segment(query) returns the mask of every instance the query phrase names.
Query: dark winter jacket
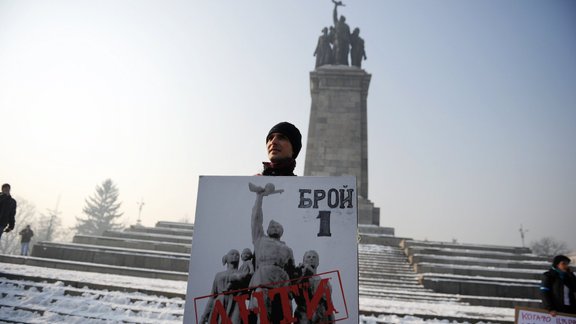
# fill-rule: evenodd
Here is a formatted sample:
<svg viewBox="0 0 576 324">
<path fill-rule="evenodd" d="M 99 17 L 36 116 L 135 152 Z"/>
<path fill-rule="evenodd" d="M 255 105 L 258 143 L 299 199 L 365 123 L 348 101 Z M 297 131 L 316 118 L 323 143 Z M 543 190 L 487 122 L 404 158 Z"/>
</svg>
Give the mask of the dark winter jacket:
<svg viewBox="0 0 576 324">
<path fill-rule="evenodd" d="M 264 171 L 260 175 L 269 176 L 296 176 L 293 172 L 297 162 L 293 159 L 288 159 L 278 163 L 268 162 L 263 162 Z"/>
<path fill-rule="evenodd" d="M 21 236 L 21 243 L 26 243 L 30 242 L 32 237 L 34 236 L 34 233 L 29 227 L 25 228 L 19 233 Z"/>
<path fill-rule="evenodd" d="M 540 288 L 543 307 L 550 311 L 554 311 L 573 314 L 576 314 L 576 278 L 572 272 L 563 272 L 555 268 L 552 268 L 543 274 Z M 565 286 L 569 293 L 569 298 L 570 306 L 566 306 L 564 302 Z"/>
<path fill-rule="evenodd" d="M 9 229 L 14 229 L 15 223 L 15 217 L 17 204 L 15 200 L 9 195 L 4 194 L 0 192 L 0 229 L 4 228 L 7 224 Z"/>
</svg>

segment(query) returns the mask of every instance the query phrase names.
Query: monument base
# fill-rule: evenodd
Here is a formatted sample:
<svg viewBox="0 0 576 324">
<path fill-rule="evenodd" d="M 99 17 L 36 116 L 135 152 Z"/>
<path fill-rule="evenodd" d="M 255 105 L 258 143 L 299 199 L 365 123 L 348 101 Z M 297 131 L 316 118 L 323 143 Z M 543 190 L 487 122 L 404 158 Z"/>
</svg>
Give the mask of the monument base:
<svg viewBox="0 0 576 324">
<path fill-rule="evenodd" d="M 359 224 L 375 225 L 379 227 L 380 213 L 380 208 L 374 206 L 374 204 L 370 200 L 360 196 L 358 198 L 358 214 Z"/>
<path fill-rule="evenodd" d="M 359 224 L 358 228 L 359 232 L 359 234 L 376 235 L 395 237 L 395 228 L 391 227 L 382 227 L 375 225 L 373 225 Z"/>
</svg>

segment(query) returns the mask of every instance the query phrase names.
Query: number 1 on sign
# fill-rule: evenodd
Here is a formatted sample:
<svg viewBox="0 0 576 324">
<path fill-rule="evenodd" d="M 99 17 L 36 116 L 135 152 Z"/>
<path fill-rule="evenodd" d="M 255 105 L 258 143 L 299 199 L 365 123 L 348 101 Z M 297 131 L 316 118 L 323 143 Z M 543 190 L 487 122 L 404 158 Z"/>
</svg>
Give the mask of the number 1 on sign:
<svg viewBox="0 0 576 324">
<path fill-rule="evenodd" d="M 331 237 L 330 226 L 330 217 L 331 211 L 319 211 L 319 214 L 317 218 L 320 219 L 320 225 L 319 232 L 317 235 L 318 237 L 325 236 Z"/>
</svg>

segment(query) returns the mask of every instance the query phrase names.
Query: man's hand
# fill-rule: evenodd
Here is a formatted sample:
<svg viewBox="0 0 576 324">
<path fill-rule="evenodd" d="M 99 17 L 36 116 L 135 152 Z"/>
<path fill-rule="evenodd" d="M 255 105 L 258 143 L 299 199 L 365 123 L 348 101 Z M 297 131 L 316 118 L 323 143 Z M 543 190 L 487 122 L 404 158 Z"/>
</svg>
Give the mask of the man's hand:
<svg viewBox="0 0 576 324">
<path fill-rule="evenodd" d="M 553 310 L 548 313 L 553 317 L 555 317 L 557 314 L 557 312 Z"/>
<path fill-rule="evenodd" d="M 313 267 L 307 264 L 302 264 L 301 262 L 298 266 L 300 269 L 302 273 L 301 276 L 304 277 L 311 276 L 315 274 L 315 271 Z"/>
</svg>

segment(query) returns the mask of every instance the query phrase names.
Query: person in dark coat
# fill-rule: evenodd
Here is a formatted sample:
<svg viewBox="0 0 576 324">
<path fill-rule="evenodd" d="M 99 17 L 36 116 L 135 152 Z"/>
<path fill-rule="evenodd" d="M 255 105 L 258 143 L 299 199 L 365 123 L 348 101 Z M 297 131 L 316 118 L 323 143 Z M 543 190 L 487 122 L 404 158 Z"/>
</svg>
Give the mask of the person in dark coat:
<svg viewBox="0 0 576 324">
<path fill-rule="evenodd" d="M 549 311 L 552 316 L 556 316 L 557 313 L 561 313 L 576 314 L 576 278 L 569 267 L 570 259 L 563 255 L 556 255 L 553 260 L 551 269 L 545 272 L 542 276 L 542 280 L 540 288 L 543 308 Z"/>
<path fill-rule="evenodd" d="M 28 255 L 29 247 L 31 240 L 31 239 L 34 235 L 34 233 L 31 229 L 30 225 L 28 225 L 21 231 L 20 231 L 19 235 L 21 235 L 21 254 L 22 256 L 26 256 Z"/>
<path fill-rule="evenodd" d="M 17 204 L 15 200 L 10 196 L 11 186 L 6 183 L 1 186 L 2 193 L 1 191 L 0 196 L 0 239 L 4 231 L 7 233 L 14 229 L 15 223 L 15 217 Z"/>
<path fill-rule="evenodd" d="M 294 176 L 293 171 L 296 165 L 296 159 L 302 147 L 301 141 L 302 137 L 300 132 L 293 124 L 286 122 L 281 122 L 271 128 L 266 137 L 266 146 L 269 162 L 263 162 L 264 169 L 261 175 L 268 176 Z"/>
</svg>

